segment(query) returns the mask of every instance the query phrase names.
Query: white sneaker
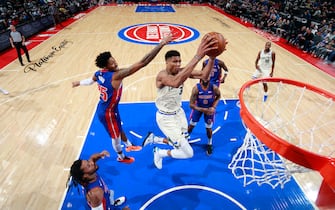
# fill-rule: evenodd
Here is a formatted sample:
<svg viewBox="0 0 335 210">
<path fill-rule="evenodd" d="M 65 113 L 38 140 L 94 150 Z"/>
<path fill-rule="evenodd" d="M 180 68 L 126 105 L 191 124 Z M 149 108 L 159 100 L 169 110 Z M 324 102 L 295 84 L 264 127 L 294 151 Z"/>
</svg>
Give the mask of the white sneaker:
<svg viewBox="0 0 335 210">
<path fill-rule="evenodd" d="M 143 142 L 142 143 L 142 147 L 146 146 L 146 145 L 154 143 L 154 134 L 152 132 L 148 132 L 147 136 L 145 137 Z"/>
<path fill-rule="evenodd" d="M 6 95 L 10 94 L 9 93 L 7 90 L 3 89 L 1 89 L 1 92 Z"/>
<path fill-rule="evenodd" d="M 110 194 L 109 199 L 111 204 L 114 204 L 115 200 L 114 199 L 114 191 L 113 190 L 109 190 Z"/>
<path fill-rule="evenodd" d="M 124 196 L 122 196 L 118 198 L 114 201 L 113 205 L 115 206 L 119 206 L 125 203 L 126 199 Z"/>
<path fill-rule="evenodd" d="M 158 150 L 159 152 L 159 148 L 158 147 L 154 147 L 153 151 L 154 155 L 154 162 L 155 166 L 159 169 L 162 169 L 162 157 L 160 156 Z"/>
</svg>

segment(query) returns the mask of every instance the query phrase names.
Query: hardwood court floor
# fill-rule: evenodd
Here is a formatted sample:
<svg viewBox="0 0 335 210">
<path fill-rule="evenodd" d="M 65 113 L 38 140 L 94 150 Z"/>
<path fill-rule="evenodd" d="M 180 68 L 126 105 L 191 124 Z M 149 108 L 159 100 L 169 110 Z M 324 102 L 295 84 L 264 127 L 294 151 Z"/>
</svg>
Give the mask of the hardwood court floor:
<svg viewBox="0 0 335 210">
<path fill-rule="evenodd" d="M 222 32 L 229 42 L 226 52 L 219 56 L 227 65 L 230 71 L 226 82 L 221 88 L 222 93 L 225 98 L 236 98 L 239 89 L 243 83 L 249 80 L 254 70 L 254 64 L 258 51 L 263 48 L 267 39 L 211 9 L 207 7 L 175 5 L 176 13 L 135 13 L 135 6 L 106 6 L 97 8 L 66 28 L 42 43 L 30 51 L 31 59 L 38 64 L 24 73 L 23 69 L 16 60 L 3 68 L 0 75 L 0 86 L 10 90 L 10 96 L 0 95 L 0 155 L 2 175 L 0 179 L 0 209 L 30 209 L 34 210 L 57 209 L 64 195 L 66 181 L 69 173 L 68 168 L 77 157 L 80 151 L 98 100 L 98 95 L 96 87 L 80 87 L 76 89 L 71 88 L 71 81 L 91 77 L 96 68 L 94 62 L 98 53 L 110 50 L 121 66 L 127 66 L 142 58 L 153 46 L 136 44 L 123 41 L 117 35 L 118 31 L 125 27 L 141 23 L 156 22 L 164 22 L 180 24 L 195 28 L 200 31 L 201 37 L 206 33 L 212 31 Z M 181 52 L 184 65 L 194 56 L 196 48 L 201 39 L 197 40 L 185 44 L 166 46 L 146 68 L 124 81 L 124 90 L 122 102 L 153 101 L 155 97 L 154 77 L 158 71 L 164 68 L 164 53 L 170 49 L 176 49 Z M 275 76 L 299 80 L 325 89 L 334 93 L 335 89 L 334 78 L 323 72 L 296 56 L 279 47 L 274 42 L 272 48 L 277 54 Z M 195 81 L 187 81 L 184 90 L 184 100 L 188 100 L 191 88 Z M 313 184 L 319 181 L 308 179 L 308 183 Z"/>
</svg>

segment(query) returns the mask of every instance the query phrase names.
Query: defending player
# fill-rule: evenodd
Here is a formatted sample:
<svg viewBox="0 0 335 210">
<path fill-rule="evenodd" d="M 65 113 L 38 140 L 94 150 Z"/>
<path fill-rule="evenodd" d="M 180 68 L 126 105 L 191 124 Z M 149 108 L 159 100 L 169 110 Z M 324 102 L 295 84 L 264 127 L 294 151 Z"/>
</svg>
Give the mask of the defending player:
<svg viewBox="0 0 335 210">
<path fill-rule="evenodd" d="M 217 58 L 216 58 L 214 62 L 214 64 L 210 74 L 210 82 L 218 87 L 220 87 L 220 84 L 225 82 L 225 80 L 228 74 L 228 69 L 224 62 L 221 60 Z M 206 59 L 203 63 L 203 68 L 207 65 L 208 61 L 208 59 Z M 224 70 L 224 74 L 222 71 L 222 70 Z M 222 72 L 223 73 L 223 77 L 222 74 Z"/>
<path fill-rule="evenodd" d="M 114 151 L 118 154 L 117 161 L 125 163 L 132 163 L 135 158 L 125 156 L 122 150 L 121 143 L 121 135 L 123 135 L 122 130 L 120 114 L 118 109 L 118 105 L 122 94 L 122 83 L 123 79 L 135 73 L 150 63 L 164 46 L 173 40 L 172 34 L 167 35 L 160 43 L 138 62 L 127 68 L 119 68 L 118 64 L 110 52 L 104 52 L 97 56 L 96 61 L 96 65 L 101 69 L 95 72 L 92 78 L 90 78 L 80 81 L 76 81 L 72 83 L 73 88 L 82 85 L 90 85 L 97 81 L 98 85 L 98 88 L 100 92 L 100 100 L 98 104 L 97 112 L 99 119 L 112 139 L 112 144 Z"/>
<path fill-rule="evenodd" d="M 77 186 L 79 184 L 83 186 L 86 199 L 88 205 L 90 206 L 91 210 L 113 210 L 120 209 L 115 206 L 120 206 L 125 202 L 126 198 L 123 196 L 118 198 L 114 201 L 114 192 L 108 188 L 101 176 L 97 172 L 99 168 L 96 162 L 100 159 L 105 157 L 109 157 L 108 151 L 104 151 L 91 155 L 90 160 L 85 160 L 79 159 L 73 162 L 72 166 L 71 166 L 69 179 L 68 181 L 69 187 L 73 186 Z M 128 206 L 121 209 L 124 210 L 129 210 Z"/>
<path fill-rule="evenodd" d="M 215 111 L 221 96 L 220 91 L 218 87 L 207 80 L 201 79 L 199 83 L 198 83 L 193 87 L 192 92 L 190 99 L 190 108 L 192 108 L 188 130 L 189 136 L 199 121 L 202 114 L 204 117 L 206 132 L 208 139 L 206 150 L 207 155 L 211 155 L 213 150 L 212 143 L 212 128 L 214 121 Z"/>
</svg>

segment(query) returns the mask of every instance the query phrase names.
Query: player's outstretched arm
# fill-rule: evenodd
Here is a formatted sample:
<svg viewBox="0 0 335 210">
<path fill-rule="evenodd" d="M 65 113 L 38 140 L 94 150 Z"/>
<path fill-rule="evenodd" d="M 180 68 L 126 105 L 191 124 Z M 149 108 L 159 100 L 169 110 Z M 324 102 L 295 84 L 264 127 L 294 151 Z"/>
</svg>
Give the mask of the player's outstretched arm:
<svg viewBox="0 0 335 210">
<path fill-rule="evenodd" d="M 110 155 L 108 151 L 105 150 L 99 153 L 96 153 L 92 155 L 91 154 L 90 160 L 92 160 L 94 162 L 98 161 L 100 159 L 105 157 L 109 157 Z"/>
<path fill-rule="evenodd" d="M 147 54 L 138 62 L 134 64 L 127 68 L 121 69 L 115 74 L 113 79 L 116 80 L 120 80 L 135 73 L 136 72 L 147 65 L 153 60 L 163 47 L 169 43 L 173 40 L 173 34 L 169 34 L 168 36 L 164 37 L 162 41 L 154 48 Z"/>
<path fill-rule="evenodd" d="M 207 80 L 209 77 L 211 71 L 213 67 L 214 63 L 216 57 L 209 57 L 207 65 L 204 66 L 202 70 L 198 71 L 200 70 L 195 70 L 191 72 L 190 78 L 196 79 L 200 79 Z"/>
<path fill-rule="evenodd" d="M 72 84 L 73 89 L 74 87 L 83 86 L 87 86 L 91 85 L 96 81 L 97 81 L 96 77 L 94 76 L 91 78 L 84 79 L 80 81 L 73 81 Z"/>
<path fill-rule="evenodd" d="M 200 44 L 198 47 L 196 54 L 183 69 L 182 71 L 175 76 L 168 82 L 164 82 L 165 85 L 168 85 L 172 87 L 179 87 L 187 78 L 191 76 L 193 70 L 200 60 L 205 56 L 207 52 L 213 49 L 217 49 L 217 45 L 216 47 L 215 44 L 217 41 L 213 36 L 209 35 L 205 35 L 202 39 Z M 209 76 L 209 71 L 208 74 Z M 198 77 L 201 78 L 203 77 Z"/>
</svg>

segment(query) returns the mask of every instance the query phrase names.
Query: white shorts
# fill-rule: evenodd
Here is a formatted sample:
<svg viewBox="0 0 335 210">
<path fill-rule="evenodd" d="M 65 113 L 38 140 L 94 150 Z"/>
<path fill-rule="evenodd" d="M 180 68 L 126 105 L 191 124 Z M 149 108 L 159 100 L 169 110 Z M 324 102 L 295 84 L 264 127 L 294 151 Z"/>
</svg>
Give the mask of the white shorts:
<svg viewBox="0 0 335 210">
<path fill-rule="evenodd" d="M 184 159 L 193 157 L 194 152 L 188 141 L 189 140 L 185 138 L 185 134 L 187 131 L 187 126 L 188 126 L 186 117 L 185 113 L 183 109 L 181 109 L 175 114 L 165 114 L 159 111 L 157 111 L 156 116 L 156 120 L 158 125 L 160 129 L 164 134 L 167 137 L 173 142 L 170 142 L 174 145 L 174 149 L 171 150 L 171 157 L 179 159 Z"/>
<path fill-rule="evenodd" d="M 160 129 L 166 137 L 171 138 L 172 142 L 176 142 L 180 143 L 181 140 L 185 140 L 185 138 L 184 133 L 187 132 L 187 125 L 188 127 L 186 116 L 184 111 L 182 108 L 175 114 L 166 114 L 160 113 L 158 110 L 156 113 L 156 121 Z"/>
<path fill-rule="evenodd" d="M 253 79 L 263 78 L 267 78 L 270 77 L 270 73 L 271 71 L 270 69 L 266 70 L 263 69 L 261 70 L 256 69 L 253 75 L 252 76 Z"/>
</svg>

